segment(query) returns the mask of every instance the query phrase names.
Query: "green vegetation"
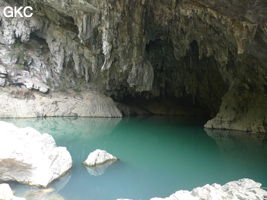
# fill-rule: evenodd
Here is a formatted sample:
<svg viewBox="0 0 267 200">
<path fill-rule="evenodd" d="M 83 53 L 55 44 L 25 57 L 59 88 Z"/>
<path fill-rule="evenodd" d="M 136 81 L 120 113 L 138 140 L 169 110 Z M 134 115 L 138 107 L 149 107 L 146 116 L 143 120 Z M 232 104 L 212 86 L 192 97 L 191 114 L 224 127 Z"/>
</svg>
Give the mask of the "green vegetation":
<svg viewBox="0 0 267 200">
<path fill-rule="evenodd" d="M 78 93 L 80 93 L 82 91 L 81 88 L 74 88 L 73 90 Z"/>
</svg>

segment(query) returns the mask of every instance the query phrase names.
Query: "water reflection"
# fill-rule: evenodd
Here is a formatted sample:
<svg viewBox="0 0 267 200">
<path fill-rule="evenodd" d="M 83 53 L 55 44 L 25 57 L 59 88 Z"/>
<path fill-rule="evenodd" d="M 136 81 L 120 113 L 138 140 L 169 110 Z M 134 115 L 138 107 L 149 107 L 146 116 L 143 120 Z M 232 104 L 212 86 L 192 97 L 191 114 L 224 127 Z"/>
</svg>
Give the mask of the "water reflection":
<svg viewBox="0 0 267 200">
<path fill-rule="evenodd" d="M 236 158 L 234 159 L 238 159 L 241 155 L 241 157 L 246 156 L 251 156 L 256 157 L 260 156 L 260 158 L 261 158 L 266 155 L 262 154 L 262 151 L 266 151 L 267 138 L 267 134 L 259 133 L 251 133 L 235 131 L 223 130 L 219 130 L 205 129 L 207 135 L 214 139 L 219 147 L 222 154 L 223 155 L 232 156 Z"/>
<path fill-rule="evenodd" d="M 106 162 L 103 164 L 91 167 L 86 167 L 87 170 L 90 175 L 94 176 L 98 176 L 103 175 L 109 166 L 111 165 L 115 162 L 117 161 L 109 161 L 107 162 Z"/>
<path fill-rule="evenodd" d="M 9 183 L 12 189 L 15 189 L 15 192 L 17 196 L 23 197 L 27 199 L 28 200 L 64 200 L 63 196 L 60 195 L 61 190 L 68 184 L 71 179 L 71 174 L 69 171 L 68 173 L 58 179 L 52 183 L 49 187 L 45 189 L 43 188 L 33 187 L 26 185 L 25 185 L 18 183 L 13 182 Z"/>
<path fill-rule="evenodd" d="M 41 118 L 19 119 L 7 119 L 3 120 L 13 123 L 19 127 L 25 127 L 29 126 L 34 128 L 43 133 L 48 133 L 56 137 L 70 137 L 74 138 L 77 137 L 81 138 L 92 139 L 101 135 L 110 134 L 112 131 L 118 124 L 121 120 L 121 118 L 74 118 L 70 117 L 71 118 Z"/>
<path fill-rule="evenodd" d="M 59 145 L 68 147 L 73 159 L 73 168 L 68 175 L 50 185 L 55 191 L 49 194 L 61 195 L 66 200 L 113 200 L 118 198 L 141 199 L 145 200 L 157 196 L 161 197 L 168 196 L 176 190 L 190 190 L 198 186 L 215 183 L 224 184 L 231 181 L 246 177 L 267 184 L 267 161 L 266 152 L 267 146 L 265 137 L 254 135 L 235 134 L 234 132 L 208 130 L 204 131 L 200 123 L 174 118 L 165 118 L 160 118 L 99 119 L 89 118 L 61 118 L 8 120 L 19 126 L 31 126 L 42 132 L 47 132 L 53 136 Z M 89 170 L 81 164 L 94 149 L 104 149 L 120 158 L 120 162 L 115 163 L 105 169 Z M 23 185 L 24 190 L 37 190 Z M 22 186 L 11 188 L 16 191 Z"/>
<path fill-rule="evenodd" d="M 225 171 L 230 171 L 234 169 L 238 170 L 239 169 L 241 173 L 246 174 L 246 177 L 250 177 L 252 173 L 253 174 L 257 174 L 257 180 L 263 184 L 267 184 L 267 180 L 265 179 L 266 175 L 265 171 L 267 170 L 266 155 L 267 157 L 267 134 L 259 133 L 250 133 L 237 131 L 225 130 L 219 130 L 205 129 L 207 135 L 214 139 L 220 151 L 220 155 L 223 160 L 224 168 L 225 166 Z"/>
</svg>

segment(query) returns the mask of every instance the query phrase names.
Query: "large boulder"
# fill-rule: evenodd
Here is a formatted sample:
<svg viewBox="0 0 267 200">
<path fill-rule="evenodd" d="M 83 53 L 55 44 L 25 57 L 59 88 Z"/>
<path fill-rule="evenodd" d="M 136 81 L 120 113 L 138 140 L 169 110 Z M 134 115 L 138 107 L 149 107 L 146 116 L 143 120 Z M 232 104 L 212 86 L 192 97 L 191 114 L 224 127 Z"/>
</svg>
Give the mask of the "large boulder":
<svg viewBox="0 0 267 200">
<path fill-rule="evenodd" d="M 47 134 L 42 134 L 32 128 L 19 128 L 10 123 L 0 121 L 0 181 L 15 181 L 26 184 L 46 187 L 50 183 L 64 174 L 72 167 L 72 159 L 69 153 L 65 147 L 57 147 L 55 141 L 51 135 Z"/>
<path fill-rule="evenodd" d="M 9 185 L 7 184 L 0 184 L 0 200 L 25 200 L 25 198 L 23 198 L 15 197 Z"/>
<path fill-rule="evenodd" d="M 102 165 L 108 162 L 116 161 L 119 159 L 109 153 L 103 150 L 97 149 L 88 155 L 87 159 L 83 162 L 84 165 L 90 167 L 94 167 L 100 165 Z"/>
<path fill-rule="evenodd" d="M 149 200 L 197 200 L 201 199 L 210 200 L 225 200 L 223 199 L 232 200 L 238 199 L 247 200 L 253 200 L 266 199 L 267 195 L 267 191 L 261 189 L 261 184 L 254 181 L 250 179 L 241 179 L 237 181 L 233 181 L 228 183 L 224 185 L 214 184 L 210 185 L 208 184 L 202 187 L 198 187 L 194 189 L 191 191 L 182 190 L 178 191 L 170 196 L 166 198 L 153 198 Z"/>
</svg>

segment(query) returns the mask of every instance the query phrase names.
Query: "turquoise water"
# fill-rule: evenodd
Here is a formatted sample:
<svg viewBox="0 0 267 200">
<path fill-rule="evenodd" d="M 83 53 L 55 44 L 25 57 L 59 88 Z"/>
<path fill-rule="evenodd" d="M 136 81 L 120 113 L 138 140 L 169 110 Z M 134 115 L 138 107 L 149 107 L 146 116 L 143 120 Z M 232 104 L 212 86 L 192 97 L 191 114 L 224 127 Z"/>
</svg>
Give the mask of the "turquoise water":
<svg viewBox="0 0 267 200">
<path fill-rule="evenodd" d="M 183 120 L 176 118 L 140 118 L 118 119 L 70 118 L 26 119 L 14 119 L 4 120 L 12 122 L 21 127 L 30 126 L 40 131 L 52 134 L 58 145 L 66 146 L 72 155 L 74 163 L 73 169 L 65 176 L 50 185 L 66 200 L 114 200 L 118 198 L 128 198 L 138 200 L 144 200 L 154 197 L 165 197 L 178 190 L 185 189 L 190 190 L 195 187 L 213 183 L 223 184 L 230 181 L 246 177 L 262 183 L 267 187 L 267 141 L 264 135 L 251 135 L 243 133 L 224 131 L 205 131 L 201 122 L 189 120 Z M 89 153 L 97 148 L 104 149 L 118 157 L 120 161 L 110 166 L 102 175 L 96 176 L 90 174 L 85 167 L 81 165 Z M 16 184 L 12 184 L 13 189 L 18 192 L 29 188 Z"/>
</svg>

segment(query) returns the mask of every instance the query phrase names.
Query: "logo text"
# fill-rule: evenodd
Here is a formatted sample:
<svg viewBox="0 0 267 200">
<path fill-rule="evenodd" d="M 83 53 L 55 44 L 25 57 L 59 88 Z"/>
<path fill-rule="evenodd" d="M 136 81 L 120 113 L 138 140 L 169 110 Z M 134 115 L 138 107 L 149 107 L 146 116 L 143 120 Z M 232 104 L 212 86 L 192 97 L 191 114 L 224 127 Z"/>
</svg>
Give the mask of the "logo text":
<svg viewBox="0 0 267 200">
<path fill-rule="evenodd" d="M 33 16 L 33 8 L 31 6 L 21 7 L 14 7 L 8 6 L 4 8 L 4 16 L 8 18 L 19 17 L 24 17 L 29 18 Z"/>
</svg>

